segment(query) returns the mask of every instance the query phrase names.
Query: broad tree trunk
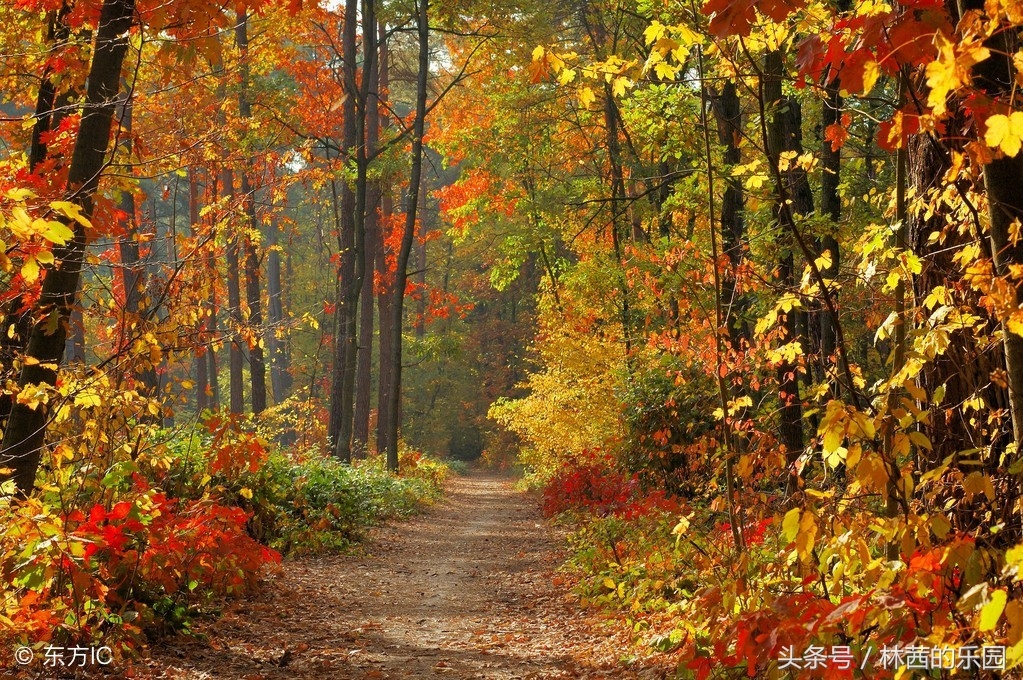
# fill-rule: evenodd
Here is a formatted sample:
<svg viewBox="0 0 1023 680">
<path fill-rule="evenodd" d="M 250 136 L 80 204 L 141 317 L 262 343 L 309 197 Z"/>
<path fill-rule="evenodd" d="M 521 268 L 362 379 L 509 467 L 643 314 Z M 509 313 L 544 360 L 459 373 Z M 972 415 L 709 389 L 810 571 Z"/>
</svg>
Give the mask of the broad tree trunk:
<svg viewBox="0 0 1023 680">
<path fill-rule="evenodd" d="M 987 193 L 990 221 L 989 236 L 991 254 L 997 275 L 1008 277 L 1010 268 L 1023 264 L 1023 243 L 1012 236 L 1012 223 L 1023 220 L 1023 153 L 1018 152 L 1014 157 L 1003 156 L 992 161 L 984 167 L 984 182 Z M 991 56 L 977 65 L 974 70 L 977 85 L 991 96 L 1010 101 L 1016 90 L 1017 73 L 1013 56 L 1021 46 L 1021 33 L 1018 27 L 1004 27 L 986 40 L 985 44 L 991 51 Z M 1009 330 L 1003 319 L 1003 341 L 1009 400 L 1014 438 L 1018 446 L 1023 444 L 1023 336 Z M 1023 286 L 1018 283 L 1011 288 L 1015 298 L 1008 306 L 1014 310 L 1023 299 Z M 984 0 L 963 0 L 963 10 L 984 10 Z M 1023 453 L 1017 452 L 1014 461 L 1023 460 Z"/>
<path fill-rule="evenodd" d="M 95 47 L 90 67 L 81 122 L 70 165 L 66 195 L 79 206 L 87 218 L 92 216 L 93 202 L 111 140 L 111 124 L 117 104 L 121 69 L 128 45 L 135 4 L 133 0 L 104 0 L 96 33 Z M 56 366 L 62 361 L 67 322 L 77 301 L 77 292 L 89 236 L 85 227 L 77 221 L 69 220 L 74 236 L 68 243 L 54 248 L 56 264 L 46 272 L 39 299 L 34 308 L 35 323 L 28 340 L 26 355 L 35 361 L 26 361 L 18 381 L 19 387 L 34 384 L 55 386 L 57 376 Z M 49 406 L 41 403 L 34 407 L 24 403 L 14 403 L 0 450 L 0 468 L 11 469 L 0 480 L 13 479 L 20 494 L 28 495 L 33 488 L 49 417 Z M 58 323 L 50 324 L 50 314 L 58 314 Z"/>
</svg>

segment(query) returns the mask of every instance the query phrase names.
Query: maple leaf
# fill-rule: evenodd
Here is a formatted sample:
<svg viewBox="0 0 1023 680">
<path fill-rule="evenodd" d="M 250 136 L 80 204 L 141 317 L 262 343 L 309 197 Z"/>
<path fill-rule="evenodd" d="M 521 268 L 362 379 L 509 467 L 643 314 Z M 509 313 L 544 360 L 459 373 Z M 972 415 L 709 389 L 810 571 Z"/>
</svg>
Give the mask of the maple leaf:
<svg viewBox="0 0 1023 680">
<path fill-rule="evenodd" d="M 754 7 L 756 0 L 708 0 L 701 11 L 710 18 L 708 29 L 715 37 L 722 38 L 732 35 L 747 37 L 756 18 Z"/>
<path fill-rule="evenodd" d="M 1016 111 L 1009 115 L 997 114 L 987 118 L 986 123 L 985 143 L 991 147 L 997 147 L 1005 154 L 1012 157 L 1016 156 L 1023 145 L 1023 112 Z"/>
<path fill-rule="evenodd" d="M 928 102 L 937 116 L 946 113 L 946 101 L 949 93 L 970 82 L 970 67 L 990 57 L 990 50 L 977 42 L 958 45 L 952 42 L 939 30 L 935 35 L 935 43 L 939 51 L 938 58 L 926 66 L 927 85 L 931 88 L 928 98 Z"/>
</svg>

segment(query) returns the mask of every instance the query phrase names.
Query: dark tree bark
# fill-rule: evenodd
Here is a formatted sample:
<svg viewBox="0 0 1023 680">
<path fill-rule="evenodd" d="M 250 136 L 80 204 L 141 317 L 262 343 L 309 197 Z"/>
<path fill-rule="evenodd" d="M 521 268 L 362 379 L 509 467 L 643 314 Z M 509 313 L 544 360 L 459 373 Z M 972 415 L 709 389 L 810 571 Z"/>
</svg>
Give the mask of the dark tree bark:
<svg viewBox="0 0 1023 680">
<path fill-rule="evenodd" d="M 261 305 L 260 260 L 254 235 L 258 230 L 258 224 L 254 190 L 251 184 L 251 177 L 254 171 L 253 159 L 249 157 L 245 161 L 245 167 L 240 180 L 240 188 L 247 218 L 247 227 L 243 241 L 245 258 L 246 298 L 248 310 L 247 324 L 252 341 L 248 345 L 252 414 L 258 414 L 266 409 L 266 371 L 263 347 L 259 342 L 263 325 Z M 239 114 L 243 120 L 251 117 L 251 104 L 249 100 L 248 25 L 246 12 L 239 12 L 235 35 L 236 44 L 241 53 L 239 104 Z"/>
<path fill-rule="evenodd" d="M 66 195 L 79 206 L 86 217 L 92 217 L 93 201 L 111 140 L 111 125 L 117 102 L 121 69 L 128 48 L 129 34 L 134 13 L 134 0 L 104 0 L 96 33 L 95 47 L 90 67 L 82 118 L 70 165 Z M 83 224 L 72 220 L 70 224 L 74 234 L 69 243 L 54 248 L 56 265 L 47 270 L 42 286 L 40 297 L 33 310 L 35 324 L 28 339 L 26 355 L 35 361 L 26 361 L 18 381 L 19 387 L 36 384 L 55 386 L 57 375 L 56 366 L 61 362 L 69 318 L 77 300 L 77 292 L 89 235 Z M 27 404 L 14 403 L 0 450 L 0 468 L 11 469 L 0 480 L 13 479 L 20 494 L 28 495 L 33 488 L 49 417 L 48 405 L 40 404 L 33 408 Z"/>
<path fill-rule="evenodd" d="M 393 282 L 387 283 L 388 273 L 385 250 L 382 240 L 377 255 L 377 269 L 384 281 L 377 295 L 379 326 L 379 346 L 376 445 L 377 453 L 387 451 L 387 439 L 391 426 L 388 420 L 389 416 L 392 363 L 394 353 L 392 347 L 396 336 L 400 341 L 400 327 L 396 334 L 392 327 L 394 315 L 392 309 L 395 296 Z M 390 224 L 393 216 L 393 199 L 386 191 L 381 198 L 381 224 Z"/>
<path fill-rule="evenodd" d="M 426 329 L 426 316 L 428 307 L 426 294 L 428 245 L 426 237 L 429 229 L 426 206 L 426 180 L 420 184 L 419 207 L 419 212 L 421 216 L 419 219 L 420 231 L 416 246 L 416 284 L 418 296 L 414 330 L 416 338 L 421 340 L 425 337 Z"/>
<path fill-rule="evenodd" d="M 778 168 L 782 152 L 795 150 L 800 141 L 796 136 L 801 119 L 795 102 L 784 97 L 782 91 L 783 55 L 777 50 L 767 54 L 762 82 L 764 105 L 768 114 L 766 149 L 772 167 Z M 804 172 L 783 172 L 780 179 L 785 185 L 776 187 L 775 217 L 781 231 L 778 237 L 779 258 L 776 264 L 774 280 L 782 290 L 791 290 L 794 285 L 794 259 L 790 235 L 794 228 L 792 213 L 808 214 L 807 203 L 812 211 L 812 199 Z M 776 370 L 780 406 L 779 438 L 785 447 L 788 466 L 788 492 L 794 491 L 799 481 L 794 467 L 803 450 L 804 442 L 798 368 L 795 362 L 781 361 Z M 796 315 L 789 312 L 782 323 L 785 343 L 798 340 Z M 791 196 L 792 208 L 786 208 L 786 201 Z"/>
<path fill-rule="evenodd" d="M 120 328 L 121 335 L 118 351 L 127 352 L 138 333 L 138 327 L 146 322 L 147 312 L 145 296 L 147 280 L 146 264 L 141 257 L 138 236 L 138 220 L 134 193 L 125 190 L 121 197 L 119 209 L 127 216 L 128 223 L 125 227 L 125 234 L 117 240 L 121 266 L 121 273 L 125 299 Z M 159 380 L 155 366 L 147 361 L 146 365 L 137 371 L 134 377 L 146 398 L 157 398 L 159 389 Z M 129 92 L 126 96 L 121 115 L 122 145 L 126 155 L 130 155 L 133 106 Z"/>
<path fill-rule="evenodd" d="M 423 143 L 428 92 L 427 87 L 429 67 L 429 31 L 428 14 L 429 0 L 418 0 L 417 28 L 419 47 L 415 110 L 412 137 L 411 169 L 404 228 L 397 263 L 391 313 L 392 333 L 390 380 L 387 409 L 387 435 L 386 447 L 387 469 L 398 472 L 398 440 L 401 393 L 402 351 L 401 335 L 405 287 L 407 280 L 407 267 L 414 239 L 419 190 L 422 179 Z"/>
<path fill-rule="evenodd" d="M 267 267 L 268 313 L 269 326 L 267 339 L 270 355 L 272 397 L 275 405 L 281 404 L 287 397 L 292 385 L 292 377 L 290 371 L 290 358 L 287 344 L 281 335 L 285 328 L 284 303 L 282 286 L 281 255 L 279 250 L 280 230 L 276 220 L 270 219 L 268 233 L 269 253 Z"/>
<path fill-rule="evenodd" d="M 243 371 L 244 359 L 240 329 L 243 323 L 241 312 L 241 298 L 239 237 L 237 233 L 232 233 L 227 236 L 225 255 L 228 300 L 229 374 L 230 393 L 229 398 L 229 411 L 233 414 L 242 414 L 245 408 L 244 397 L 244 380 Z M 224 168 L 221 173 L 221 193 L 230 201 L 234 196 L 234 176 L 231 168 Z"/>
<path fill-rule="evenodd" d="M 1011 235 L 1013 222 L 1023 221 L 1023 152 L 1013 157 L 1005 156 L 995 159 L 984 167 L 984 181 L 988 199 L 990 223 L 989 233 L 990 249 L 996 272 L 999 276 L 1007 277 L 1010 267 L 1023 264 L 1023 244 Z M 1015 91 L 1017 73 L 1012 56 L 1021 48 L 1020 29 L 1014 26 L 998 31 L 984 42 L 991 51 L 991 56 L 974 67 L 975 83 L 992 97 L 1009 99 Z M 1014 438 L 1018 445 L 1023 441 L 1023 336 L 1013 332 L 1003 322 L 1005 370 L 1007 374 L 1008 392 Z M 1023 298 L 1023 284 L 1017 283 L 1013 287 L 1014 299 L 1009 302 L 1014 309 Z M 986 4 L 981 0 L 965 0 L 962 8 L 983 10 Z M 1023 460 L 1023 454 L 1017 453 L 1015 461 Z"/>
<path fill-rule="evenodd" d="M 357 37 L 360 0 L 347 0 L 342 37 L 342 67 L 345 90 L 348 94 L 343 103 L 343 125 L 342 158 L 354 159 L 357 174 L 354 188 L 346 183 L 342 186 L 341 215 L 342 228 L 341 275 L 338 303 L 338 331 L 331 399 L 331 423 L 337 427 L 333 443 L 335 456 L 343 461 L 351 461 L 354 420 L 355 390 L 358 355 L 358 310 L 366 268 L 365 249 L 369 156 L 366 142 L 367 112 L 376 53 L 376 32 L 371 28 L 363 33 L 363 77 L 359 79 Z M 374 0 L 362 0 L 361 17 L 365 26 L 376 26 Z"/>
<path fill-rule="evenodd" d="M 377 388 L 376 452 L 381 453 L 386 451 L 387 433 L 391 430 L 387 418 L 390 400 L 389 396 L 391 363 L 393 354 L 391 347 L 394 334 L 391 329 L 393 289 L 388 282 L 389 274 L 386 259 L 384 225 L 391 225 L 393 214 L 393 200 L 388 189 L 381 186 L 381 213 L 379 227 L 379 248 L 376 254 L 376 269 L 381 279 L 381 284 L 377 294 L 379 341 Z M 384 28 L 381 24 L 379 79 L 379 93 L 385 102 L 389 85 L 389 52 L 387 43 L 383 39 Z M 388 116 L 383 116 L 381 122 L 382 129 L 388 127 L 389 120 Z"/>
<path fill-rule="evenodd" d="M 741 179 L 725 173 L 723 179 L 725 186 L 721 201 L 720 214 L 723 253 L 728 257 L 729 264 L 722 275 L 722 296 L 725 306 L 725 325 L 733 342 L 739 341 L 748 344 L 750 339 L 749 326 L 743 315 L 746 306 L 737 293 L 736 271 L 742 266 L 745 254 L 744 192 Z M 741 160 L 739 145 L 742 133 L 742 119 L 740 103 L 734 81 L 724 83 L 721 93 L 712 97 L 713 109 L 715 116 L 719 142 L 724 148 L 722 159 L 726 167 L 737 166 Z"/>
<path fill-rule="evenodd" d="M 357 306 L 362 284 L 356 286 L 356 272 L 358 256 L 356 240 L 358 213 L 356 192 L 346 180 L 340 187 L 340 263 L 338 295 L 336 310 L 334 361 L 332 381 L 330 433 L 334 455 L 342 461 L 350 461 L 354 403 L 354 384 L 357 353 Z M 343 84 L 345 94 L 342 107 L 342 126 L 341 159 L 346 163 L 354 157 L 359 143 L 357 117 L 357 32 L 359 0 L 346 0 L 341 40 Z"/>
<path fill-rule="evenodd" d="M 205 314 L 209 312 L 205 309 L 197 325 L 196 332 L 196 348 L 194 360 L 196 371 L 196 412 L 200 413 L 210 407 L 209 370 L 207 359 L 205 355 L 208 350 L 206 341 L 207 337 L 208 318 Z M 189 215 L 192 237 L 198 240 L 201 223 L 200 216 L 199 183 L 195 167 L 190 167 L 188 172 L 189 188 Z"/>
<path fill-rule="evenodd" d="M 369 425 L 372 379 L 372 352 L 374 332 L 374 271 L 379 252 L 382 248 L 378 215 L 381 198 L 381 188 L 379 180 L 373 180 L 366 189 L 365 228 L 365 243 L 363 257 L 363 274 L 361 290 L 357 372 L 356 376 L 353 435 L 356 450 L 365 452 L 369 439 Z M 366 138 L 367 156 L 371 158 L 377 150 L 379 139 L 380 115 L 380 86 L 379 61 L 383 57 L 379 55 L 367 77 L 371 86 L 366 102 Z M 383 27 L 364 25 L 364 31 L 382 31 Z M 378 55 L 384 50 L 381 37 Z M 372 45 L 375 41 L 364 39 L 364 44 Z"/>
</svg>

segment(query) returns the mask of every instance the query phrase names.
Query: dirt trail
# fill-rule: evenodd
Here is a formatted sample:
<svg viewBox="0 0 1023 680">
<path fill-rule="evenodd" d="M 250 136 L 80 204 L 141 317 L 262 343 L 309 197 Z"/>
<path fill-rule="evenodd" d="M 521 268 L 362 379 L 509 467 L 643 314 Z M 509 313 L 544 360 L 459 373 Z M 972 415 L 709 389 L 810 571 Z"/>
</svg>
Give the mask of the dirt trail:
<svg viewBox="0 0 1023 680">
<path fill-rule="evenodd" d="M 515 678 L 663 678 L 660 668 L 625 664 L 618 659 L 629 652 L 620 632 L 614 633 L 594 615 L 579 611 L 556 576 L 558 540 L 542 521 L 535 500 L 515 491 L 508 479 L 477 475 L 453 479 L 445 500 L 419 519 L 380 530 L 363 556 L 302 559 L 286 562 L 284 571 L 261 598 L 238 604 L 207 629 L 208 643 L 177 638 L 154 649 L 148 670 L 154 678 L 227 678 L 253 680 L 350 678 L 354 679 L 438 677 L 509 680 Z"/>
</svg>

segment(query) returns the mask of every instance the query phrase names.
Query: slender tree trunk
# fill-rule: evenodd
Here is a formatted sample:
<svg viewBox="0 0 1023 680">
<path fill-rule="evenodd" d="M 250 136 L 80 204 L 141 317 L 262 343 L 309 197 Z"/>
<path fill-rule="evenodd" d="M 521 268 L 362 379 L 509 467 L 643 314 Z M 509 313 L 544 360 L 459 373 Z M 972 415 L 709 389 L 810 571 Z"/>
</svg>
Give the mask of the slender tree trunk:
<svg viewBox="0 0 1023 680">
<path fill-rule="evenodd" d="M 268 236 L 268 244 L 269 248 L 267 274 L 269 328 L 266 335 L 270 354 L 272 396 L 275 405 L 279 405 L 286 399 L 291 388 L 292 381 L 287 343 L 283 337 L 285 322 L 282 287 L 281 260 L 279 249 L 280 231 L 276 219 L 271 219 L 269 223 Z"/>
<path fill-rule="evenodd" d="M 783 97 L 782 88 L 783 56 L 778 50 L 769 53 L 766 58 L 763 80 L 763 101 L 768 113 L 768 137 L 765 141 L 770 164 L 777 169 L 783 151 L 794 150 L 795 141 L 792 137 L 800 119 L 795 110 L 796 103 Z M 780 405 L 779 438 L 785 447 L 788 466 L 788 492 L 793 492 L 799 486 L 795 467 L 804 445 L 798 370 L 797 362 L 781 361 L 776 370 Z M 794 225 L 784 223 L 792 218 L 792 211 L 807 215 L 802 187 L 805 183 L 805 172 L 801 179 L 791 173 L 786 173 L 781 177 L 787 186 L 776 187 L 775 215 L 781 230 L 778 239 L 779 255 L 775 270 L 775 281 L 782 289 L 791 290 L 794 285 L 794 265 L 793 250 L 788 237 Z M 795 313 L 788 313 L 783 321 L 784 343 L 795 342 L 798 338 Z M 792 196 L 793 205 L 789 210 L 785 205 L 786 196 Z"/>
<path fill-rule="evenodd" d="M 422 178 L 423 145 L 428 91 L 427 86 L 429 67 L 429 31 L 428 14 L 429 0 L 419 0 L 417 21 L 419 48 L 415 114 L 413 125 L 411 166 L 407 209 L 401 245 L 398 255 L 393 296 L 393 307 L 391 311 L 393 344 L 391 348 L 391 362 L 388 411 L 387 454 L 387 469 L 398 472 L 398 443 L 401 388 L 402 354 L 401 334 L 405 286 L 407 281 L 407 266 L 413 243 L 418 203 L 419 188 Z"/>
<path fill-rule="evenodd" d="M 378 453 L 385 452 L 387 448 L 387 438 L 391 428 L 388 421 L 389 413 L 391 379 L 393 352 L 392 347 L 396 335 L 400 340 L 400 328 L 397 334 L 392 330 L 394 291 L 394 282 L 386 280 L 390 277 L 386 260 L 386 254 L 383 242 L 383 225 L 391 225 L 393 216 L 393 199 L 386 191 L 381 198 L 381 241 L 376 260 L 377 268 L 383 281 L 377 294 L 379 326 L 379 353 L 377 382 L 378 386 L 377 405 L 376 449 Z"/>
<path fill-rule="evenodd" d="M 252 338 L 248 345 L 252 414 L 260 414 L 267 406 L 266 371 L 263 347 L 260 342 L 263 330 L 261 305 L 260 260 L 255 239 L 251 231 L 244 238 L 246 286 L 246 300 L 248 308 L 247 324 Z M 255 207 L 254 192 L 248 181 L 248 171 L 241 177 L 241 189 L 246 205 L 246 213 L 251 230 L 256 230 L 257 220 Z"/>
<path fill-rule="evenodd" d="M 725 307 L 724 324 L 733 342 L 742 341 L 748 344 L 750 338 L 749 327 L 743 316 L 745 305 L 738 297 L 736 272 L 741 267 L 745 253 L 744 189 L 740 178 L 731 176 L 727 171 L 722 179 L 725 185 L 721 203 L 720 214 L 723 253 L 727 256 L 729 262 L 722 275 L 722 296 Z M 741 160 L 739 145 L 742 134 L 742 119 L 740 103 L 734 81 L 726 81 L 720 94 L 713 98 L 713 109 L 715 114 L 719 143 L 725 148 L 722 159 L 726 168 L 738 165 Z"/>
<path fill-rule="evenodd" d="M 378 229 L 379 248 L 376 255 L 376 269 L 381 281 L 377 296 L 379 327 L 379 342 L 377 388 L 376 452 L 381 453 L 386 451 L 387 433 L 391 430 L 386 418 L 389 408 L 390 370 L 393 353 L 391 348 L 394 335 L 391 329 L 393 290 L 388 280 L 390 275 L 387 264 L 387 254 L 384 243 L 389 233 L 384 230 L 391 228 L 393 215 L 393 200 L 388 187 L 381 186 L 381 211 Z M 389 84 L 389 53 L 388 46 L 384 39 L 384 26 L 380 25 L 380 44 L 379 89 L 381 101 L 386 101 Z M 390 120 L 386 115 L 381 118 L 381 127 L 386 130 Z"/>
<path fill-rule="evenodd" d="M 228 300 L 229 376 L 230 393 L 229 398 L 229 410 L 231 414 L 240 415 L 245 411 L 243 373 L 244 357 L 241 344 L 243 340 L 240 331 L 242 324 L 239 243 L 238 233 L 231 232 L 227 237 L 225 256 Z M 234 196 L 234 175 L 231 169 L 225 167 L 222 171 L 222 195 L 230 201 Z"/>
<path fill-rule="evenodd" d="M 839 190 L 841 179 L 841 148 L 833 149 L 830 142 L 822 139 L 821 158 L 822 175 L 821 182 L 821 213 L 827 216 L 836 231 L 841 218 L 841 204 Z M 820 357 L 823 370 L 827 372 L 837 348 L 836 334 L 835 330 L 839 321 L 828 309 L 823 309 L 817 314 Z M 838 75 L 825 88 L 825 99 L 823 105 L 821 126 L 824 131 L 831 125 L 840 123 L 843 100 L 840 93 L 841 87 Z M 820 253 L 828 252 L 830 256 L 830 263 L 822 269 L 821 273 L 829 281 L 834 281 L 839 276 L 841 255 L 839 244 L 833 233 L 826 233 L 818 240 L 817 249 Z M 838 11 L 843 12 L 850 10 L 850 0 L 838 0 Z M 833 394 L 837 397 L 838 381 L 829 380 Z M 837 288 L 832 287 L 831 294 L 837 298 Z"/>
<path fill-rule="evenodd" d="M 120 338 L 118 351 L 127 353 L 139 333 L 138 326 L 146 322 L 148 312 L 145 297 L 147 282 L 146 264 L 142 261 L 138 238 L 138 217 L 133 193 L 125 190 L 122 194 L 119 208 L 127 217 L 128 223 L 125 228 L 125 234 L 117 240 L 121 266 L 121 273 L 125 299 L 120 326 Z M 159 381 L 155 366 L 146 358 L 145 365 L 135 373 L 135 377 L 147 398 L 157 398 L 159 393 Z M 126 156 L 130 156 L 133 107 L 133 102 L 126 96 L 121 115 L 122 143 Z"/>
<path fill-rule="evenodd" d="M 355 390 L 353 437 L 357 450 L 365 452 L 369 439 L 369 425 L 372 379 L 372 351 L 374 332 L 374 269 L 381 246 L 378 213 L 381 196 L 380 180 L 372 180 L 366 188 L 365 239 L 363 258 L 363 273 L 361 291 L 359 333 L 359 350 Z M 367 78 L 371 86 L 366 101 L 366 140 L 367 156 L 371 158 L 377 150 L 379 139 L 380 114 L 379 67 L 374 59 L 374 67 L 369 72 Z M 364 33 L 378 31 L 378 25 L 364 24 Z M 364 44 L 373 45 L 375 41 L 364 38 Z"/>
<path fill-rule="evenodd" d="M 417 339 L 421 340 L 425 337 L 427 308 L 428 310 L 426 285 L 427 281 L 427 259 L 428 253 L 427 234 L 429 229 L 427 217 L 426 200 L 426 180 L 420 183 L 419 196 L 419 210 L 420 216 L 419 221 L 420 231 L 416 246 L 416 288 L 418 295 L 415 323 L 415 335 Z"/>
<path fill-rule="evenodd" d="M 66 195 L 80 207 L 87 218 L 92 216 L 93 200 L 110 144 L 112 119 L 116 108 L 121 69 L 128 46 L 130 29 L 134 13 L 134 0 L 104 0 L 96 33 L 96 42 L 89 73 L 82 118 L 70 165 Z M 71 220 L 73 238 L 65 245 L 54 248 L 56 264 L 46 272 L 39 299 L 34 308 L 35 325 L 29 337 L 26 353 L 33 361 L 26 361 L 17 385 L 56 385 L 57 366 L 63 355 L 67 321 L 77 301 L 77 292 L 89 235 L 81 223 Z M 0 468 L 11 469 L 0 480 L 13 479 L 20 494 L 27 495 L 33 489 L 49 416 L 49 405 L 14 403 L 0 450 Z M 58 323 L 50 324 L 51 314 L 56 314 Z"/>
<path fill-rule="evenodd" d="M 208 350 L 207 345 L 208 310 L 202 310 L 196 329 L 196 343 L 194 359 L 196 372 L 196 413 L 201 413 L 210 407 L 209 372 L 208 362 L 205 354 Z M 189 193 L 189 217 L 193 239 L 199 242 L 201 223 L 199 196 L 199 184 L 195 166 L 188 169 Z"/>
<path fill-rule="evenodd" d="M 251 176 L 254 172 L 253 161 L 250 157 L 245 160 L 245 166 L 240 179 L 240 188 L 245 207 L 247 222 L 243 244 L 245 256 L 246 300 L 248 311 L 247 324 L 251 340 L 248 349 L 252 413 L 257 415 L 266 409 L 266 374 L 263 347 L 260 341 L 262 333 L 261 289 L 260 280 L 260 260 L 256 245 L 257 241 L 258 224 L 254 190 L 251 184 Z M 249 100 L 249 79 L 247 13 L 243 10 L 239 14 L 235 34 L 236 45 L 241 53 L 240 73 L 239 114 L 243 120 L 251 118 L 251 104 Z"/>
</svg>

